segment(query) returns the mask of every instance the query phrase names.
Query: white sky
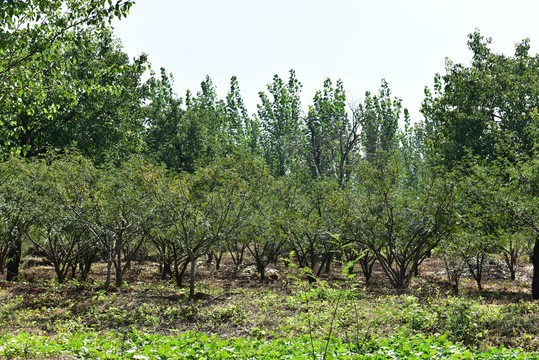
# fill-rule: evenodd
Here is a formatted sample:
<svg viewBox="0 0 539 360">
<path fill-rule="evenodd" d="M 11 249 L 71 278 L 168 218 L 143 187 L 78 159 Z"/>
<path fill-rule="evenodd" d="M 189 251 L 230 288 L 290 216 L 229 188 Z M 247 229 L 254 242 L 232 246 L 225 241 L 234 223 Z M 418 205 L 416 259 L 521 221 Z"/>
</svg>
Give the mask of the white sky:
<svg viewBox="0 0 539 360">
<path fill-rule="evenodd" d="M 387 80 L 394 96 L 402 97 L 404 106 L 409 108 L 413 121 L 420 119 L 419 111 L 425 85 L 432 87 L 434 73 L 443 73 L 446 56 L 456 62 L 469 63 L 471 53 L 467 47 L 467 35 L 478 28 L 484 36 L 493 38 L 492 50 L 510 55 L 514 53 L 514 44 L 527 37 L 531 39 L 531 54 L 539 53 L 539 0 L 289 0 L 137 0 L 128 17 L 114 23 L 116 33 L 123 43 L 125 51 L 132 57 L 146 52 L 156 74 L 162 66 L 175 76 L 175 91 L 183 98 L 187 89 L 197 92 L 203 79 L 208 74 L 216 85 L 219 97 L 223 98 L 228 90 L 230 77 L 234 75 L 238 77 L 242 95 L 250 113 L 254 113 L 259 102 L 258 92 L 266 89 L 275 73 L 287 79 L 289 69 L 293 68 L 303 85 L 302 106 L 306 109 L 317 90 L 321 88 L 325 78 L 342 79 L 350 100 L 362 98 L 365 91 L 377 92 L 382 78 Z"/>
</svg>

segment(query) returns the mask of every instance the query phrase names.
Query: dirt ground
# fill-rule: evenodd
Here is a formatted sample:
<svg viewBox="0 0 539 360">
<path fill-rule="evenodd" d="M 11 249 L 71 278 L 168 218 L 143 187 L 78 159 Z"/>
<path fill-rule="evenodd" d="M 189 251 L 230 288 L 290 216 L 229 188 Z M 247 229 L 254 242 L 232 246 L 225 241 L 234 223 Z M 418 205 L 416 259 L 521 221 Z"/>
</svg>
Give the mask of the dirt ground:
<svg viewBox="0 0 539 360">
<path fill-rule="evenodd" d="M 233 264 L 231 257 L 225 255 L 218 271 L 213 264 L 209 264 L 202 260 L 198 261 L 196 279 L 199 297 L 212 297 L 210 289 L 221 295 L 239 288 L 256 289 L 262 287 L 278 289 L 292 276 L 302 278 L 301 274 L 295 269 L 286 268 L 282 261 L 268 266 L 266 274 L 269 278 L 265 284 L 261 284 L 253 262 L 247 257 L 242 265 L 238 268 Z M 505 303 L 531 299 L 531 286 L 533 267 L 531 263 L 521 261 L 518 266 L 516 280 L 511 282 L 505 263 L 493 257 L 487 263 L 483 277 L 483 289 L 480 293 L 472 276 L 466 273 L 461 277 L 460 294 L 474 298 L 481 297 L 486 300 Z M 445 273 L 443 261 L 438 257 L 427 258 L 421 265 L 419 276 L 412 279 L 410 288 L 404 291 L 420 298 L 444 295 L 454 295 Z M 44 291 L 44 287 L 39 284 L 55 282 L 54 271 L 50 266 L 31 266 L 21 269 L 20 283 L 10 284 L 0 279 L 0 286 L 4 289 L 11 289 L 17 293 Z M 143 285 L 164 283 L 173 284 L 172 279 L 161 280 L 158 263 L 145 262 L 135 264 L 124 276 L 125 283 L 130 286 L 119 288 L 111 287 L 109 291 L 125 292 L 136 291 Z M 357 286 L 361 286 L 368 292 L 375 294 L 399 294 L 403 291 L 392 289 L 380 265 L 376 263 L 373 273 L 372 282 L 368 287 L 363 285 L 364 279 L 358 268 L 356 278 Z M 334 263 L 329 273 L 322 274 L 321 279 L 336 286 L 344 282 L 341 265 Z M 87 283 L 103 283 L 106 277 L 106 266 L 102 263 L 98 263 L 93 266 Z M 34 259 L 26 263 L 40 263 Z M 176 293 L 162 296 L 180 296 Z M 77 286 L 72 291 L 77 293 Z"/>
</svg>

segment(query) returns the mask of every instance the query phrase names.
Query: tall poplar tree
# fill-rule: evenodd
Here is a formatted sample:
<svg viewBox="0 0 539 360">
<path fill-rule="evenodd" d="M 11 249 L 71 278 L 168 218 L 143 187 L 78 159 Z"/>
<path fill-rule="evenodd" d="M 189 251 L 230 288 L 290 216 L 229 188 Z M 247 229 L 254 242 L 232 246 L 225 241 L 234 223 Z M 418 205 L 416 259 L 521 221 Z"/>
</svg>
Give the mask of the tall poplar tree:
<svg viewBox="0 0 539 360">
<path fill-rule="evenodd" d="M 296 77 L 295 71 L 292 69 L 289 73 L 289 79 L 286 84 L 277 74 L 273 78 L 273 82 L 267 85 L 267 89 L 270 96 L 263 92 L 259 93 L 261 104 L 258 105 L 258 116 L 262 125 L 264 155 L 267 163 L 275 176 L 283 176 L 289 172 L 298 161 L 301 144 L 301 123 L 300 119 L 301 111 L 300 93 L 302 85 Z"/>
</svg>

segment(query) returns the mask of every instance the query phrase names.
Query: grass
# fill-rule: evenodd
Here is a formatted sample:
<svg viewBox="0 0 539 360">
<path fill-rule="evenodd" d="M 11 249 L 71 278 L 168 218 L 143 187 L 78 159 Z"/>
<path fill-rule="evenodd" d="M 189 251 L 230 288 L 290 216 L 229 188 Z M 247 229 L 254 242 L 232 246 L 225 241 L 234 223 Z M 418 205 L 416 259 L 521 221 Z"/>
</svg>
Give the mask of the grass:
<svg viewBox="0 0 539 360">
<path fill-rule="evenodd" d="M 184 346 L 200 350 L 196 358 L 203 358 L 205 352 L 220 351 L 221 358 L 262 358 L 273 351 L 276 357 L 303 358 L 355 358 L 368 354 L 386 359 L 391 351 L 397 352 L 394 358 L 412 359 L 415 353 L 433 357 L 450 359 L 509 358 L 539 358 L 537 354 L 529 353 L 539 348 L 539 303 L 530 301 L 526 283 L 486 282 L 487 291 L 481 297 L 473 289 L 473 283 L 464 284 L 464 296 L 451 296 L 442 279 L 435 276 L 424 276 L 415 280 L 410 290 L 399 293 L 388 290 L 381 281 L 369 288 L 361 286 L 361 281 L 346 281 L 337 273 L 313 286 L 308 285 L 294 269 L 282 274 L 279 280 L 262 286 L 254 279 L 224 271 L 217 273 L 207 268 L 198 280 L 199 300 L 190 302 L 186 298 L 184 290 L 157 279 L 156 271 L 149 267 L 138 270 L 128 284 L 118 288 L 103 289 L 98 268 L 91 283 L 84 284 L 73 281 L 59 286 L 48 278 L 50 268 L 28 269 L 22 281 L 15 283 L 0 282 L 0 358 L 138 358 L 180 358 L 171 350 Z M 399 349 L 409 346 L 409 355 L 398 355 Z M 79 353 L 84 346 L 90 353 Z M 153 354 L 154 349 L 164 354 Z"/>
</svg>

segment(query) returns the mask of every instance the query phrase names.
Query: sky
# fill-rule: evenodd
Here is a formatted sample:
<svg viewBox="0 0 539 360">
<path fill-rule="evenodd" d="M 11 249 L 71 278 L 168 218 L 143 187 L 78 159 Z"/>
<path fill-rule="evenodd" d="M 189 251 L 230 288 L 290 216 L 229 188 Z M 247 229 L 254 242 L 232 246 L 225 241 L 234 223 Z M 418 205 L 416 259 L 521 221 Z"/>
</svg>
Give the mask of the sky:
<svg viewBox="0 0 539 360">
<path fill-rule="evenodd" d="M 289 70 L 293 68 L 302 84 L 302 106 L 306 110 L 316 91 L 321 89 L 325 78 L 342 79 L 350 103 L 361 101 L 366 91 L 377 92 L 383 77 L 388 83 L 393 95 L 402 99 L 403 105 L 410 110 L 412 121 L 421 120 L 420 109 L 425 86 L 432 87 L 434 75 L 445 71 L 445 59 L 449 58 L 455 63 L 469 64 L 471 53 L 467 46 L 467 35 L 479 29 L 483 36 L 492 38 L 491 50 L 511 56 L 514 52 L 514 45 L 526 37 L 531 39 L 531 54 L 539 53 L 539 1 L 533 0 L 280 0 L 265 1 L 257 0 L 137 0 L 128 17 L 113 23 L 116 35 L 121 39 L 125 51 L 131 58 L 146 52 L 156 74 L 162 66 L 174 76 L 176 93 L 183 97 L 187 88 L 196 93 L 207 74 L 211 77 L 220 98 L 224 98 L 229 88 L 230 77 L 237 76 L 243 98 L 250 113 L 254 113 L 259 102 L 258 92 L 266 90 L 275 73 L 286 80 Z"/>
</svg>

